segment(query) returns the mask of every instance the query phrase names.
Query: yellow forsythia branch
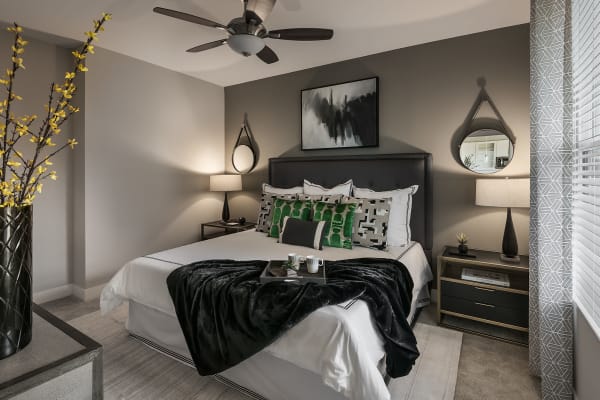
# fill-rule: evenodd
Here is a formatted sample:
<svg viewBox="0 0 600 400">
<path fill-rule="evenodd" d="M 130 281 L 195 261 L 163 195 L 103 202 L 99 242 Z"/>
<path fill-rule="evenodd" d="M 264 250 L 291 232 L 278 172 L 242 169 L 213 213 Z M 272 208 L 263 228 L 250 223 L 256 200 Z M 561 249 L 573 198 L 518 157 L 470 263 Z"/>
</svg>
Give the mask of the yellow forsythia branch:
<svg viewBox="0 0 600 400">
<path fill-rule="evenodd" d="M 94 20 L 94 29 L 85 33 L 87 39 L 79 49 L 73 52 L 74 66 L 72 70 L 65 73 L 64 83 L 60 84 L 51 83 L 45 116 L 36 132 L 32 131 L 32 124 L 38 117 L 34 114 L 16 118 L 11 111 L 11 104 L 23 99 L 13 91 L 13 84 L 18 71 L 25 68 L 23 56 L 27 42 L 22 36 L 23 28 L 16 24 L 7 29 L 16 36 L 11 48 L 11 65 L 0 78 L 0 85 L 5 87 L 7 95 L 5 100 L 0 101 L 0 207 L 26 206 L 31 205 L 36 195 L 42 192 L 42 181 L 48 178 L 56 180 L 56 171 L 49 171 L 48 167 L 52 165 L 52 158 L 67 147 L 72 149 L 78 144 L 74 138 L 67 138 L 62 144 L 56 143 L 61 133 L 61 126 L 74 114 L 80 110 L 71 104 L 77 89 L 74 82 L 79 73 L 89 71 L 84 62 L 88 54 L 94 54 L 94 42 L 98 40 L 98 34 L 104 30 L 104 25 L 112 16 L 104 12 L 99 20 Z M 23 138 L 27 138 L 32 151 L 29 155 L 17 150 L 15 145 Z M 18 146 L 22 150 L 28 147 Z"/>
</svg>

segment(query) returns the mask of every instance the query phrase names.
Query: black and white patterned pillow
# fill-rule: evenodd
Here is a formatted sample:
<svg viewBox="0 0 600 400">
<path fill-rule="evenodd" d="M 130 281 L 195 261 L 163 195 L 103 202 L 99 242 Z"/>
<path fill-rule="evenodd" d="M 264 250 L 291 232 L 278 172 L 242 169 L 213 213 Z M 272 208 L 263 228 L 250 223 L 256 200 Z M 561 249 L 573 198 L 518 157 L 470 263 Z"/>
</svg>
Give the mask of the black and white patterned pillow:
<svg viewBox="0 0 600 400">
<path fill-rule="evenodd" d="M 261 200 L 257 219 L 256 232 L 263 232 L 268 234 L 270 229 L 271 223 L 271 218 L 270 214 L 274 201 L 274 199 L 278 198 L 286 200 L 296 200 L 299 195 L 293 194 L 283 194 L 279 195 L 266 192 L 262 192 Z"/>
<path fill-rule="evenodd" d="M 389 215 L 391 207 L 391 198 L 375 199 L 368 199 L 344 197 L 343 202 L 356 203 L 357 207 L 355 211 L 353 233 L 352 241 L 354 245 L 379 249 L 384 250 L 387 246 L 387 234 L 389 223 Z"/>
<path fill-rule="evenodd" d="M 320 201 L 328 203 L 336 203 L 341 202 L 341 201 L 344 197 L 343 195 L 335 194 L 315 195 L 303 194 L 299 194 L 298 197 L 299 200 L 307 201 L 316 202 Z"/>
<path fill-rule="evenodd" d="M 353 193 L 354 197 L 359 198 L 378 199 L 391 198 L 391 205 L 388 229 L 388 245 L 393 246 L 404 246 L 410 243 L 411 239 L 411 231 L 410 224 L 412 208 L 412 197 L 419 190 L 419 185 L 414 185 L 407 188 L 376 192 L 368 188 L 359 188 L 355 187 Z"/>
</svg>

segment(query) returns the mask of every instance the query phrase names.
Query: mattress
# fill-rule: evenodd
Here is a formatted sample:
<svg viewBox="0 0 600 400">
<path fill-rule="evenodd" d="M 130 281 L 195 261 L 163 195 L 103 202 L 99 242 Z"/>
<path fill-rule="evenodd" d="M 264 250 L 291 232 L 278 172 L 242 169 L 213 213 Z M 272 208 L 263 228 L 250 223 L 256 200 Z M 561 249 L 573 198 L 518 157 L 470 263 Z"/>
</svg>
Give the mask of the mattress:
<svg viewBox="0 0 600 400">
<path fill-rule="evenodd" d="M 422 290 L 433 278 L 426 256 L 420 244 L 412 241 L 408 246 L 390 247 L 385 251 L 356 246 L 351 250 L 338 248 L 326 247 L 322 250 L 277 243 L 276 239 L 268 237 L 263 233 L 251 230 L 195 243 L 137 258 L 126 264 L 113 278 L 102 292 L 100 305 L 103 312 L 113 309 L 126 300 L 131 299 L 139 303 L 174 316 L 175 312 L 166 284 L 166 277 L 177 267 L 198 261 L 212 259 L 256 260 L 275 259 L 286 259 L 289 252 L 306 255 L 311 254 L 329 260 L 369 257 L 398 259 L 408 268 L 414 284 L 410 321 L 416 308 L 425 305 L 429 299 L 427 291 Z"/>
<path fill-rule="evenodd" d="M 129 300 L 171 316 L 176 316 L 166 283 L 166 279 L 170 272 L 179 267 L 196 261 L 212 259 L 260 260 L 269 259 L 285 259 L 288 253 L 311 254 L 329 260 L 369 257 L 398 259 L 408 268 L 414 283 L 413 298 L 409 318 L 411 322 L 416 309 L 429 301 L 427 284 L 433 277 L 421 245 L 413 242 L 406 246 L 390 248 L 386 251 L 357 247 L 351 250 L 327 247 L 320 251 L 303 247 L 277 243 L 275 239 L 267 237 L 264 233 L 245 231 L 164 251 L 135 259 L 128 263 L 118 272 L 104 289 L 101 296 L 101 309 L 104 313 Z M 359 300 L 340 305 L 324 307 L 314 312 L 269 346 L 263 350 L 273 356 L 292 363 L 303 369 L 319 374 L 326 385 L 352 399 L 389 398 L 389 393 L 378 368 L 379 363 L 385 354 L 381 340 L 372 321 L 366 303 Z"/>
</svg>

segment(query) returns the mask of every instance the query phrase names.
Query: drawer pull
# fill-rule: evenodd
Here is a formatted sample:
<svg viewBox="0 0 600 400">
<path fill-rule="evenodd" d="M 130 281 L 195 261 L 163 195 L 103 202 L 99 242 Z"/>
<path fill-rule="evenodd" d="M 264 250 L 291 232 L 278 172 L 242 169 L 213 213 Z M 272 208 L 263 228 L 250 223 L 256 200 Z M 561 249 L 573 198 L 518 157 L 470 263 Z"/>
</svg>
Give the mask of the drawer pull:
<svg viewBox="0 0 600 400">
<path fill-rule="evenodd" d="M 495 306 L 493 305 L 477 302 L 474 303 L 481 306 L 483 306 L 491 308 L 495 308 Z"/>
<path fill-rule="evenodd" d="M 483 291 L 491 292 L 495 292 L 497 290 L 485 288 L 474 286 L 475 289 Z"/>
</svg>

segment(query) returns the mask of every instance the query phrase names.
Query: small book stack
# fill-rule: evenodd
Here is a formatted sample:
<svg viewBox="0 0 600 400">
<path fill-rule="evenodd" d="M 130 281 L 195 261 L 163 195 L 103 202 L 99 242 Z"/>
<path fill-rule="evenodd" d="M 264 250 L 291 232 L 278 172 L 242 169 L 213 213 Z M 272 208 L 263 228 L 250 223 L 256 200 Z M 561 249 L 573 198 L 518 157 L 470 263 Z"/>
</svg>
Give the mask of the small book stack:
<svg viewBox="0 0 600 400">
<path fill-rule="evenodd" d="M 491 271 L 471 269 L 472 268 L 462 268 L 461 279 L 475 282 L 506 287 L 510 287 L 510 282 L 509 277 L 507 274 Z"/>
</svg>

